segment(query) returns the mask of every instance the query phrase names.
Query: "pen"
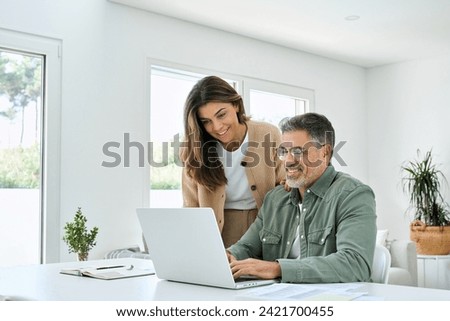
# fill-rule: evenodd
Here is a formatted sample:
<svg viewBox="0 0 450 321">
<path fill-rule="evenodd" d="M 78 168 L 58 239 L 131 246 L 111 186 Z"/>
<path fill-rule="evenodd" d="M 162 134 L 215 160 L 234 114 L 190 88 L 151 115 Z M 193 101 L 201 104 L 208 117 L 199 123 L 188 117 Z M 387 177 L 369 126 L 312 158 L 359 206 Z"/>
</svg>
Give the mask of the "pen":
<svg viewBox="0 0 450 321">
<path fill-rule="evenodd" d="M 105 266 L 96 268 L 96 270 L 112 269 L 117 268 L 123 268 L 127 266 L 123 265 L 118 265 L 116 266 Z"/>
</svg>

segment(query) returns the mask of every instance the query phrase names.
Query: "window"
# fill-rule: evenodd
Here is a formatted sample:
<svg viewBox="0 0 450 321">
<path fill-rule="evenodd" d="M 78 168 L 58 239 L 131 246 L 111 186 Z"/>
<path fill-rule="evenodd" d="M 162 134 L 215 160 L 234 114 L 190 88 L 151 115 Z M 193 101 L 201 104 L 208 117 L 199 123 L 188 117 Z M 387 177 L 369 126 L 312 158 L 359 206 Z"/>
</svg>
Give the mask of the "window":
<svg viewBox="0 0 450 321">
<path fill-rule="evenodd" d="M 151 68 L 150 105 L 150 142 L 151 150 L 149 150 L 150 178 L 150 207 L 182 207 L 181 188 L 181 172 L 182 168 L 179 163 L 173 143 L 181 141 L 183 134 L 183 112 L 184 102 L 189 92 L 195 83 L 205 75 L 185 72 L 153 65 Z"/>
<path fill-rule="evenodd" d="M 182 169 L 174 144 L 183 140 L 183 118 L 184 104 L 188 94 L 197 81 L 208 75 L 216 75 L 228 81 L 242 95 L 247 114 L 256 120 L 263 120 L 277 125 L 282 118 L 306 112 L 310 110 L 314 102 L 314 91 L 293 86 L 220 73 L 179 66 L 158 61 L 149 60 L 149 113 L 150 121 L 149 136 L 150 140 L 149 157 L 149 207 L 182 207 L 181 182 L 181 173 Z"/>
<path fill-rule="evenodd" d="M 298 87 L 261 80 L 249 79 L 244 81 L 244 91 L 243 95 L 247 113 L 252 116 L 252 119 L 266 121 L 278 125 L 283 118 L 301 114 L 310 111 L 314 101 L 314 91 Z"/>
<path fill-rule="evenodd" d="M 59 42 L 52 40 L 0 29 L 0 219 L 2 223 L 0 227 L 1 240 L 0 245 L 0 266 L 55 262 L 59 260 L 59 190 L 60 84 L 60 71 Z"/>
<path fill-rule="evenodd" d="M 0 49 L 0 210 L 1 230 L 0 234 L 5 241 L 0 242 L 2 265 L 37 264 L 40 260 L 40 230 L 41 146 L 42 90 L 43 86 L 42 75 L 44 57 L 30 54 L 11 51 Z"/>
</svg>

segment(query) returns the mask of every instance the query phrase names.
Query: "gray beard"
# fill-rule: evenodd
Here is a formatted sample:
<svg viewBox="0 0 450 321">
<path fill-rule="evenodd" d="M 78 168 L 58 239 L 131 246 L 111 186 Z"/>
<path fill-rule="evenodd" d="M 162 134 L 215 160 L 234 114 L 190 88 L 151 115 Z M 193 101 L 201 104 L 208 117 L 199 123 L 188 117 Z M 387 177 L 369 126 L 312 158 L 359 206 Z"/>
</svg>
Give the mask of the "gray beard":
<svg viewBox="0 0 450 321">
<path fill-rule="evenodd" d="M 298 188 L 298 189 L 304 186 L 306 182 L 305 179 L 301 178 L 302 179 L 294 179 L 287 177 L 286 179 L 286 183 L 287 183 L 289 187 L 294 188 Z"/>
</svg>

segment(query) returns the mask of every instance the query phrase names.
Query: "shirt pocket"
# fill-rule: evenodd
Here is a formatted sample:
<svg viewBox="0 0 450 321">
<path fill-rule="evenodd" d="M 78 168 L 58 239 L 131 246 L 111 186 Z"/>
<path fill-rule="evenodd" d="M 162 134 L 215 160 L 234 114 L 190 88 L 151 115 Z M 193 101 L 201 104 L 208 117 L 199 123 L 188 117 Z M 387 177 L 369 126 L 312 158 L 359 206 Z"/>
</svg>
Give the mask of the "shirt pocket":
<svg viewBox="0 0 450 321">
<path fill-rule="evenodd" d="M 326 252 L 327 244 L 330 240 L 329 239 L 332 232 L 333 228 L 334 227 L 330 226 L 322 229 L 313 231 L 308 234 L 309 250 L 309 256 L 320 256 L 328 254 Z"/>
<path fill-rule="evenodd" d="M 281 239 L 281 234 L 265 229 L 262 229 L 259 234 L 261 243 L 264 245 L 276 245 L 280 243 Z"/>
<path fill-rule="evenodd" d="M 282 237 L 280 233 L 275 232 L 265 229 L 260 231 L 259 235 L 262 246 L 262 251 L 264 260 L 273 261 L 281 257 L 281 243 Z"/>
</svg>

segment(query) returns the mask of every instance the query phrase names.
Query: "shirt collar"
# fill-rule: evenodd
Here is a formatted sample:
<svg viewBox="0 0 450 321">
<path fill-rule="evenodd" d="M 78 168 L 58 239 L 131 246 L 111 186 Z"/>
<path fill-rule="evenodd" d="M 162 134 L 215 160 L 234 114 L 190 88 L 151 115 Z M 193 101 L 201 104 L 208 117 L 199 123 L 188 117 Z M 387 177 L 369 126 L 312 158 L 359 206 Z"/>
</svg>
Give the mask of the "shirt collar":
<svg viewBox="0 0 450 321">
<path fill-rule="evenodd" d="M 323 198 L 334 180 L 337 174 L 337 172 L 332 165 L 329 165 L 324 172 L 319 178 L 309 189 L 312 192 L 319 197 Z M 290 200 L 294 205 L 298 205 L 300 202 L 300 194 L 297 188 L 293 188 L 291 191 Z"/>
</svg>

